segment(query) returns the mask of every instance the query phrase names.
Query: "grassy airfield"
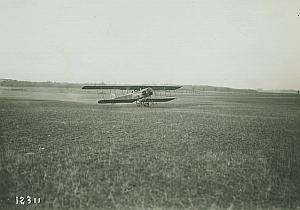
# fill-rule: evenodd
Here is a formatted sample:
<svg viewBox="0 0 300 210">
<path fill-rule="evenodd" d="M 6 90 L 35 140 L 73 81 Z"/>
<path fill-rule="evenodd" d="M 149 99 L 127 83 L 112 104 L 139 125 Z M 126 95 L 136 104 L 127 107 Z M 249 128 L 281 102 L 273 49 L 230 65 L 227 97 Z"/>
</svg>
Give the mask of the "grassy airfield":
<svg viewBox="0 0 300 210">
<path fill-rule="evenodd" d="M 24 205 L 31 209 L 214 209 L 295 209 L 300 207 L 300 96 L 295 94 L 240 94 L 208 93 L 198 96 L 179 95 L 175 101 L 163 104 L 158 104 L 151 108 L 137 107 L 133 104 L 127 105 L 96 105 L 97 96 L 74 90 L 63 89 L 59 92 L 51 88 L 37 89 L 20 89 L 0 89 L 0 150 L 1 154 L 0 189 L 0 204 L 10 209 L 25 209 L 20 205 L 15 205 L 15 196 L 32 196 L 41 198 L 41 204 Z"/>
</svg>

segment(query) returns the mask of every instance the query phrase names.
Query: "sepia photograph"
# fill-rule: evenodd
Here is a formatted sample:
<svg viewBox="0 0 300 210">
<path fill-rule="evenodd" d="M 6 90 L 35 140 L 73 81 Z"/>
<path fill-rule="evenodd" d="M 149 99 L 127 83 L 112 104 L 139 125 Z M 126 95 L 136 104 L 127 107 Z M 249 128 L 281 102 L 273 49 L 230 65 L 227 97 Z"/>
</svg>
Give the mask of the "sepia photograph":
<svg viewBox="0 0 300 210">
<path fill-rule="evenodd" d="M 0 210 L 195 210 L 300 210 L 300 0 L 263 0 L 244 1 L 232 0 L 54 0 L 0 0 Z"/>
</svg>

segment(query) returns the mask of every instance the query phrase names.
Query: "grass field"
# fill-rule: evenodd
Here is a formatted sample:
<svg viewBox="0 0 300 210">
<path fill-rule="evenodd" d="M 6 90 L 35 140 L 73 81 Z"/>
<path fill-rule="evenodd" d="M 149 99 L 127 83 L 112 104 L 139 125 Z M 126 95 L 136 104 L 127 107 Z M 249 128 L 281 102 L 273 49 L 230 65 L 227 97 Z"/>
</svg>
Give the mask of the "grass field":
<svg viewBox="0 0 300 210">
<path fill-rule="evenodd" d="M 6 209 L 25 208 L 15 204 L 15 196 L 25 196 L 29 195 L 42 198 L 41 204 L 26 205 L 27 208 L 38 209 L 207 209 L 300 209 L 300 96 L 295 94 L 214 94 L 202 96 L 179 96 L 175 101 L 148 108 L 131 105 L 99 105 L 95 103 L 83 103 L 70 100 L 63 101 L 61 94 L 58 100 L 39 100 L 35 97 L 22 97 L 20 89 L 12 92 L 13 98 L 6 94 L 0 95 L 0 148 L 1 155 L 0 176 L 0 205 Z"/>
</svg>

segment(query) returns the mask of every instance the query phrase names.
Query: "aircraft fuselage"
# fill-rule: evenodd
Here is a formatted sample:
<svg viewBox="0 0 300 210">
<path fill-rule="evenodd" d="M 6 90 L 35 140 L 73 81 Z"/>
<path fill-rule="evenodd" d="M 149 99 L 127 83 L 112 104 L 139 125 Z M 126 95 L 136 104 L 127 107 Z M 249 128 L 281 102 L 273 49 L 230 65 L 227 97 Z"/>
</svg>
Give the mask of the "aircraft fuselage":
<svg viewBox="0 0 300 210">
<path fill-rule="evenodd" d="M 145 88 L 143 89 L 142 89 L 138 91 L 133 91 L 130 93 L 123 96 L 121 96 L 114 99 L 135 99 L 142 100 L 142 99 L 150 97 L 152 94 L 153 96 L 153 89 L 151 88 Z"/>
</svg>

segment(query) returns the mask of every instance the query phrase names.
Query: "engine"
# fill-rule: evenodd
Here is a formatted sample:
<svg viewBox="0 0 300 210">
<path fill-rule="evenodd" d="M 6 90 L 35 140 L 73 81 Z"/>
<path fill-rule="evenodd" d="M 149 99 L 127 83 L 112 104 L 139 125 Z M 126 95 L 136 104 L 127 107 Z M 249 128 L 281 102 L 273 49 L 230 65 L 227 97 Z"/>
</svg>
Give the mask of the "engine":
<svg viewBox="0 0 300 210">
<path fill-rule="evenodd" d="M 153 89 L 151 88 L 146 88 L 142 90 L 141 89 L 142 97 L 148 97 L 152 95 L 153 95 Z"/>
</svg>

